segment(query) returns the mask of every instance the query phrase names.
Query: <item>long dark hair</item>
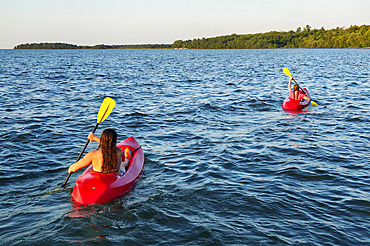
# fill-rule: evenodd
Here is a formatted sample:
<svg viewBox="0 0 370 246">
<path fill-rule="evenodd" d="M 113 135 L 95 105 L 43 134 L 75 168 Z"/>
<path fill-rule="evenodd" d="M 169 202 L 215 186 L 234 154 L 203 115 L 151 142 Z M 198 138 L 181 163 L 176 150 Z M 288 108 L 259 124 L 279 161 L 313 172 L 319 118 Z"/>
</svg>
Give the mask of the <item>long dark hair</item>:
<svg viewBox="0 0 370 246">
<path fill-rule="evenodd" d="M 103 173 L 108 173 L 117 171 L 117 148 L 116 150 L 117 135 L 116 131 L 113 129 L 105 129 L 102 133 L 100 139 L 100 143 L 99 148 L 103 149 L 102 150 L 102 157 L 103 159 L 102 168 L 101 168 Z"/>
</svg>

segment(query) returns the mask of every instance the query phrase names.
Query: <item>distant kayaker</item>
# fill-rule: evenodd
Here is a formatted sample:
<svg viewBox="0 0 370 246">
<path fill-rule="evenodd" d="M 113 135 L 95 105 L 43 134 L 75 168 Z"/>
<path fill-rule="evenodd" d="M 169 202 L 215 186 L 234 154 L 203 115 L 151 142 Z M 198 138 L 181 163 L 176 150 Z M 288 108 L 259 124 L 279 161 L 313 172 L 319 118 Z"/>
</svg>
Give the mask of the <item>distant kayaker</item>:
<svg viewBox="0 0 370 246">
<path fill-rule="evenodd" d="M 88 138 L 91 142 L 95 141 L 99 143 L 99 146 L 97 150 L 90 151 L 90 152 L 77 162 L 71 165 L 68 170 L 68 173 L 74 172 L 91 164 L 92 163 L 94 171 L 104 173 L 117 173 L 119 176 L 124 174 L 129 163 L 129 159 L 131 158 L 131 153 L 128 147 L 125 151 L 125 159 L 123 163 L 122 160 L 123 153 L 122 149 L 116 146 L 117 140 L 117 132 L 113 129 L 105 129 L 102 133 L 100 138 L 92 133 L 88 134 Z"/>
<path fill-rule="evenodd" d="M 290 77 L 289 83 L 288 86 L 289 95 L 290 99 L 295 100 L 301 101 L 301 99 L 307 100 L 310 101 L 311 99 L 306 96 L 305 95 L 304 93 L 300 93 L 298 84 L 294 84 L 293 89 L 292 91 L 291 88 L 291 82 L 293 79 L 293 77 Z"/>
</svg>

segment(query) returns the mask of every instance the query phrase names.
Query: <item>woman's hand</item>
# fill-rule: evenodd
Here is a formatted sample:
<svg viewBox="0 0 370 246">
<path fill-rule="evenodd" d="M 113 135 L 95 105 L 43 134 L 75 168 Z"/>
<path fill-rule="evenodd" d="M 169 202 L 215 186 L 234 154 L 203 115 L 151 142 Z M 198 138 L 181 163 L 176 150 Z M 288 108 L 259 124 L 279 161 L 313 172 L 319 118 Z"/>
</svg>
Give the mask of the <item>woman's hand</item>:
<svg viewBox="0 0 370 246">
<path fill-rule="evenodd" d="M 91 132 L 88 136 L 88 138 L 90 141 L 91 142 L 95 141 L 100 142 L 96 139 L 100 139 L 95 135 L 93 135 L 95 134 Z"/>
<path fill-rule="evenodd" d="M 73 164 L 69 167 L 68 172 L 68 173 L 72 173 L 76 171 L 78 171 L 74 168 L 74 164 Z"/>
</svg>

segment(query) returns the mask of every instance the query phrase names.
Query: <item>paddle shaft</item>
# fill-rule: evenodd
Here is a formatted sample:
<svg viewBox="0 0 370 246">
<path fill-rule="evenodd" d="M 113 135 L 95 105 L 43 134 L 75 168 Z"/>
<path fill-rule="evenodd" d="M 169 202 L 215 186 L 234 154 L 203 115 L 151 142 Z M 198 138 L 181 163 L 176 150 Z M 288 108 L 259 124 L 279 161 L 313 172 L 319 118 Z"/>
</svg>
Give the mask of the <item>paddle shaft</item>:
<svg viewBox="0 0 370 246">
<path fill-rule="evenodd" d="M 306 93 L 299 85 L 292 76 L 292 79 L 298 86 L 301 91 L 306 95 Z"/>
<path fill-rule="evenodd" d="M 87 140 L 87 141 L 83 149 L 77 159 L 76 162 L 78 162 L 83 154 L 88 145 L 90 141 L 91 140 Z M 70 172 L 62 186 L 63 188 L 66 185 L 70 177 L 73 172 Z M 99 125 L 99 124 L 98 122 L 92 132 L 93 133 L 95 133 L 96 130 Z"/>
</svg>

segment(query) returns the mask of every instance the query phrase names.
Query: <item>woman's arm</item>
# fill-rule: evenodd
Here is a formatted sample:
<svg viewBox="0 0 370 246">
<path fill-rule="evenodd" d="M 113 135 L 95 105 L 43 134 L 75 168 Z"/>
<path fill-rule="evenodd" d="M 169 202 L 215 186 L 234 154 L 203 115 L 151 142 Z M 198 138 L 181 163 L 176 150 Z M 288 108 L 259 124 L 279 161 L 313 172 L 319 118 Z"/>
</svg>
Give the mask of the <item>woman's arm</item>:
<svg viewBox="0 0 370 246">
<path fill-rule="evenodd" d="M 80 169 L 85 167 L 92 163 L 92 152 L 94 151 L 92 151 L 87 154 L 81 159 L 77 162 L 71 165 L 68 170 L 68 173 L 75 172 Z"/>
<path fill-rule="evenodd" d="M 122 160 L 123 152 L 121 148 L 117 147 L 117 161 L 118 167 L 120 167 L 122 162 Z"/>
<path fill-rule="evenodd" d="M 288 92 L 292 91 L 291 90 L 291 81 L 293 80 L 293 76 L 292 78 L 291 76 L 288 84 Z"/>
<path fill-rule="evenodd" d="M 117 147 L 117 162 L 119 169 L 119 171 L 118 169 L 119 175 L 121 170 L 125 172 L 126 172 L 126 168 L 128 165 L 129 161 L 127 158 L 123 163 L 122 160 L 123 156 L 123 152 L 121 148 Z"/>
</svg>

